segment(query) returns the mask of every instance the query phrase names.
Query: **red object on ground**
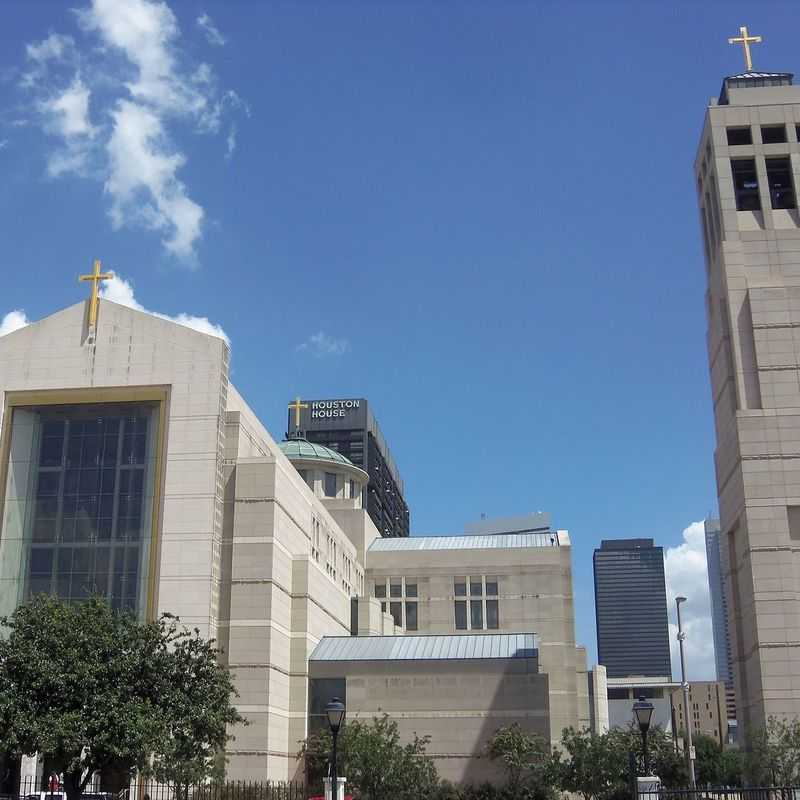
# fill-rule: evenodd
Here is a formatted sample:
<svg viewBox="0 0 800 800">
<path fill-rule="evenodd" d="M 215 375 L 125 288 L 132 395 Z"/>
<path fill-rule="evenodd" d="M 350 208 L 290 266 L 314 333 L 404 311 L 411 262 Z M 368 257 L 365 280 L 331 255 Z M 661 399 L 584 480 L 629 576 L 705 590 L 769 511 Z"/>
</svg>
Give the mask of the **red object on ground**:
<svg viewBox="0 0 800 800">
<path fill-rule="evenodd" d="M 319 795 L 317 796 L 312 796 L 307 799 L 309 800 L 325 800 L 325 799 L 324 795 Z M 353 796 L 349 794 L 345 794 L 344 796 L 344 800 L 353 800 Z"/>
</svg>

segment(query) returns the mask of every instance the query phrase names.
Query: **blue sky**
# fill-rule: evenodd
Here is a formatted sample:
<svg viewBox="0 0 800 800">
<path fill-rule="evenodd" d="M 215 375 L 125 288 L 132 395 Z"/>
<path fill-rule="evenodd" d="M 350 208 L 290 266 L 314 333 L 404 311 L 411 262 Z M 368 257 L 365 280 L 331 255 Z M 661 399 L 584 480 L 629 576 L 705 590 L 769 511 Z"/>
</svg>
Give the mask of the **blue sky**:
<svg viewBox="0 0 800 800">
<path fill-rule="evenodd" d="M 705 355 L 704 276 L 691 167 L 706 105 L 725 76 L 742 70 L 741 53 L 725 42 L 745 23 L 766 41 L 753 49 L 756 69 L 793 70 L 798 14 L 790 3 L 256 2 L 156 2 L 152 0 L 78 0 L 74 3 L 5 1 L 0 9 L 0 255 L 4 276 L 0 316 L 17 309 L 36 320 L 85 296 L 75 277 L 97 257 L 131 284 L 137 303 L 157 312 L 205 317 L 223 328 L 233 346 L 233 380 L 277 439 L 285 430 L 287 401 L 293 397 L 369 397 L 404 477 L 414 533 L 453 533 L 477 517 L 545 510 L 572 535 L 578 638 L 595 651 L 591 556 L 602 537 L 651 536 L 671 551 L 674 587 L 695 598 L 695 678 L 709 675 L 707 589 L 697 568 L 702 539 L 690 524 L 717 510 L 713 468 L 714 435 Z"/>
</svg>

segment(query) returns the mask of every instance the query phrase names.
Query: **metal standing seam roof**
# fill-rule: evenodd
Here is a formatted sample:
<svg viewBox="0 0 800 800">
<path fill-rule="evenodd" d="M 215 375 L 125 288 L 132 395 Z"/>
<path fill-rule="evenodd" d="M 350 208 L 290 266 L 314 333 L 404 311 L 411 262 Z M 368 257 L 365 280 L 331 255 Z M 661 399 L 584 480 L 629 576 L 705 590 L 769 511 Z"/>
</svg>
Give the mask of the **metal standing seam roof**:
<svg viewBox="0 0 800 800">
<path fill-rule="evenodd" d="M 545 547 L 559 546 L 559 538 L 556 530 L 544 533 L 504 534 L 445 536 L 378 538 L 367 549 L 374 552 L 397 551 L 491 549 Z"/>
<path fill-rule="evenodd" d="M 531 658 L 536 655 L 535 636 L 532 632 L 521 634 L 425 635 L 325 637 L 318 643 L 310 657 L 310 661 L 378 661 L 401 660 L 452 660 L 475 659 Z"/>
</svg>

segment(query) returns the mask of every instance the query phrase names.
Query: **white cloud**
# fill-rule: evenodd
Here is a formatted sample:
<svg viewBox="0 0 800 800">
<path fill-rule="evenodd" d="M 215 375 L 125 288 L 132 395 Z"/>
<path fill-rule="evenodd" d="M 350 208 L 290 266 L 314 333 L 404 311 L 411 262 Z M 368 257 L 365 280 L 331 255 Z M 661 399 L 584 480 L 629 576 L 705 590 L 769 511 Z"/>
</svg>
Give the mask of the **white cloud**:
<svg viewBox="0 0 800 800">
<path fill-rule="evenodd" d="M 177 171 L 186 161 L 182 154 L 168 151 L 161 121 L 156 113 L 142 105 L 122 99 L 112 113 L 113 131 L 107 145 L 110 169 L 105 188 L 112 198 L 111 218 L 116 229 L 131 221 L 168 233 L 163 242 L 167 250 L 181 258 L 191 258 L 194 253 L 194 245 L 200 236 L 204 210 L 188 197 L 185 186 L 177 177 Z"/>
<path fill-rule="evenodd" d="M 0 337 L 9 334 L 30 324 L 30 321 L 23 310 L 12 310 L 5 315 L 0 322 Z"/>
<path fill-rule="evenodd" d="M 90 155 L 91 140 L 96 136 L 96 129 L 91 123 L 89 115 L 90 91 L 78 75 L 67 89 L 39 103 L 38 109 L 45 116 L 47 129 L 62 138 L 63 146 L 51 152 L 48 158 L 48 174 L 53 178 L 68 172 L 84 174 Z"/>
<path fill-rule="evenodd" d="M 230 127 L 226 142 L 226 152 L 225 157 L 227 161 L 232 157 L 237 145 L 237 128 L 235 124 Z"/>
<path fill-rule="evenodd" d="M 27 58 L 36 63 L 41 64 L 53 59 L 59 59 L 63 57 L 67 51 L 74 46 L 74 40 L 72 37 L 55 33 L 51 33 L 47 38 L 37 43 L 31 43 L 26 45 L 26 52 Z"/>
<path fill-rule="evenodd" d="M 221 90 L 211 64 L 193 62 L 180 45 L 181 32 L 175 15 L 165 0 L 90 0 L 86 6 L 75 11 L 82 41 L 57 33 L 26 46 L 27 72 L 20 84 L 30 99 L 25 106 L 37 110 L 42 128 L 59 142 L 47 155 L 47 173 L 53 178 L 72 173 L 101 180 L 111 203 L 109 215 L 115 228 L 136 227 L 160 231 L 166 251 L 180 259 L 196 262 L 196 247 L 202 236 L 206 214 L 177 173 L 187 162 L 185 151 L 176 141 L 173 122 L 196 133 L 217 134 L 228 115 L 250 112 L 234 90 Z M 236 126 L 229 123 L 226 141 L 226 159 L 236 146 Z M 205 13 L 196 21 L 207 37 L 212 29 L 221 36 Z"/>
<path fill-rule="evenodd" d="M 76 76 L 75 80 L 64 92 L 40 104 L 41 110 L 53 116 L 55 129 L 64 137 L 81 136 L 93 136 L 95 131 L 89 119 L 89 102 L 90 92 L 80 78 Z"/>
<path fill-rule="evenodd" d="M 26 45 L 26 59 L 29 65 L 28 70 L 22 74 L 20 85 L 26 88 L 32 88 L 46 76 L 51 61 L 61 61 L 74 55 L 74 39 L 70 36 L 55 33 L 51 33 L 47 38 L 39 42 L 30 43 Z"/>
<path fill-rule="evenodd" d="M 321 331 L 310 336 L 308 340 L 298 345 L 295 349 L 299 352 L 307 352 L 318 358 L 333 356 L 340 356 L 349 351 L 350 347 L 349 342 L 345 339 L 332 337 Z"/>
<path fill-rule="evenodd" d="M 227 343 L 231 342 L 222 327 L 211 322 L 208 318 L 192 315 L 182 312 L 174 316 L 148 310 L 136 300 L 132 284 L 115 273 L 112 278 L 104 282 L 99 293 L 101 298 L 150 314 L 156 317 L 183 325 L 202 333 L 207 334 L 223 339 Z"/>
<path fill-rule="evenodd" d="M 214 24 L 207 12 L 197 18 L 196 23 L 204 32 L 209 43 L 214 46 L 222 46 L 226 44 L 226 40 Z"/>
<path fill-rule="evenodd" d="M 680 678 L 680 660 L 677 639 L 677 622 L 675 608 L 675 596 L 684 596 L 688 599 L 681 607 L 682 626 L 686 636 L 684 644 L 686 656 L 688 680 L 712 680 L 716 678 L 705 543 L 704 523 L 700 521 L 691 523 L 683 532 L 683 541 L 679 546 L 667 548 L 665 556 L 666 585 L 670 622 L 670 633 L 673 673 L 676 678 Z"/>
</svg>

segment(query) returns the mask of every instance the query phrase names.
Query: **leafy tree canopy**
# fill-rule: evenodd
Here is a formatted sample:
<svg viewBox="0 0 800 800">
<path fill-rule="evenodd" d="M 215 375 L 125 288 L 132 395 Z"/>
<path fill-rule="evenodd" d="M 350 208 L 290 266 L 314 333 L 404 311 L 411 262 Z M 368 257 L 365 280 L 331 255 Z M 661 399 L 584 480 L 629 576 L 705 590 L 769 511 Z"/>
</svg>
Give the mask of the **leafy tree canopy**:
<svg viewBox="0 0 800 800">
<path fill-rule="evenodd" d="M 498 729 L 488 742 L 486 752 L 489 758 L 502 764 L 507 776 L 507 793 L 510 797 L 519 798 L 527 796 L 536 800 L 544 800 L 554 795 L 552 766 L 549 743 L 542 735 L 524 730 L 517 722 L 509 726 Z"/>
<path fill-rule="evenodd" d="M 208 775 L 228 737 L 227 726 L 244 721 L 230 702 L 235 692 L 228 671 L 218 663 L 213 643 L 203 641 L 197 632 L 180 628 L 178 619 L 166 614 L 155 622 L 141 623 L 129 614 L 114 612 L 103 598 L 95 598 L 73 605 L 43 594 L 0 621 L 7 633 L 0 643 L 0 748 L 14 755 L 44 753 L 64 775 L 68 800 L 77 800 L 94 773 L 119 762 L 164 780 L 195 781 Z"/>
<path fill-rule="evenodd" d="M 347 778 L 347 788 L 357 797 L 366 800 L 381 800 L 388 797 L 404 800 L 415 800 L 433 797 L 439 784 L 437 772 L 433 760 L 425 754 L 430 737 L 418 737 L 415 733 L 413 740 L 405 745 L 401 744 L 397 723 L 384 714 L 368 723 L 357 720 L 345 722 L 338 737 L 337 773 Z M 305 756 L 310 784 L 318 784 L 322 777 L 328 774 L 328 764 L 332 746 L 331 735 L 327 728 L 308 736 L 302 746 L 300 756 Z"/>
</svg>

